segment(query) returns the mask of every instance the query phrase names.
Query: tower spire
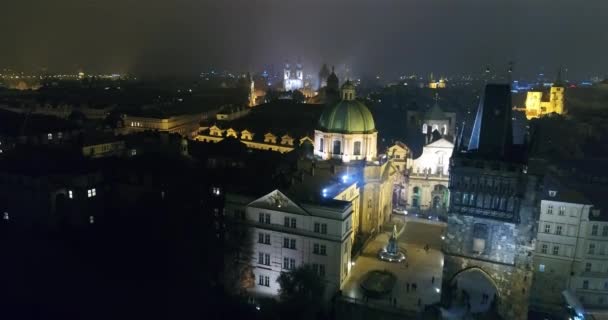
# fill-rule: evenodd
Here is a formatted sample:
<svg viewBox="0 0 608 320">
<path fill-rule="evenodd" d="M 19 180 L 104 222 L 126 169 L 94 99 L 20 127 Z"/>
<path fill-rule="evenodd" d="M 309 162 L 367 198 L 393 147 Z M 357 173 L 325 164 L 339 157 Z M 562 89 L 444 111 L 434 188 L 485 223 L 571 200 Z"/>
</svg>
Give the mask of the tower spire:
<svg viewBox="0 0 608 320">
<path fill-rule="evenodd" d="M 563 87 L 562 72 L 563 66 L 560 66 L 558 69 L 555 82 L 554 82 L 553 86 L 556 87 Z"/>
</svg>

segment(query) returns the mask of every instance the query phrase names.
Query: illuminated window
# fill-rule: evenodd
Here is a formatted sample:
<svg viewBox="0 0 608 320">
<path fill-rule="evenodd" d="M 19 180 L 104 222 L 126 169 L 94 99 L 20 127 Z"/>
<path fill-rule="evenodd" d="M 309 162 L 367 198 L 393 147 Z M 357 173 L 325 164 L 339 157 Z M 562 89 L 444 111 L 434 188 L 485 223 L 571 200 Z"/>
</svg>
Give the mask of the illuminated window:
<svg viewBox="0 0 608 320">
<path fill-rule="evenodd" d="M 89 216 L 89 222 L 90 224 L 94 224 L 95 222 L 94 216 Z"/>
<path fill-rule="evenodd" d="M 544 272 L 545 270 L 545 265 L 543 264 L 539 264 L 539 272 Z"/>
<path fill-rule="evenodd" d="M 62 139 L 62 132 L 58 132 L 57 134 L 57 138 L 60 139 Z"/>
<path fill-rule="evenodd" d="M 68 194 L 69 199 L 73 199 L 73 192 L 74 191 L 70 190 L 69 189 Z"/>
<path fill-rule="evenodd" d="M 9 214 L 8 212 L 4 212 L 3 215 L 3 220 L 9 221 L 8 220 L 10 219 Z"/>
<path fill-rule="evenodd" d="M 137 150 L 136 149 L 132 149 L 131 152 L 131 156 L 135 156 L 137 154 Z"/>
<path fill-rule="evenodd" d="M 87 190 L 87 194 L 88 198 L 95 197 L 96 195 L 96 189 L 94 188 Z"/>
<path fill-rule="evenodd" d="M 428 131 L 427 126 L 427 125 L 425 122 L 422 126 L 422 132 L 423 134 L 427 134 L 427 129 Z"/>
<path fill-rule="evenodd" d="M 212 194 L 216 196 L 219 196 L 221 193 L 221 191 L 219 187 L 213 187 L 212 190 Z"/>
<path fill-rule="evenodd" d="M 52 140 L 53 138 L 53 137 L 52 133 L 48 133 L 47 136 L 48 140 Z"/>
</svg>

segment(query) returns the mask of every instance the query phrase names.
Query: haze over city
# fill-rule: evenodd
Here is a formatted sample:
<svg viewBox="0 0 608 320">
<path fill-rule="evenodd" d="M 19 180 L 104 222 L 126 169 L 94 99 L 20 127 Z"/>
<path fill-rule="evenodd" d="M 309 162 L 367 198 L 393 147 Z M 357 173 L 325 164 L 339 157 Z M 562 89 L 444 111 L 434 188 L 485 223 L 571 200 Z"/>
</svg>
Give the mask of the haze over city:
<svg viewBox="0 0 608 320">
<path fill-rule="evenodd" d="M 17 71 L 35 72 L 44 67 L 53 72 L 65 72 L 82 69 L 90 73 L 105 72 L 147 74 L 193 74 L 214 68 L 232 70 L 236 72 L 257 71 L 273 64 L 279 69 L 287 58 L 293 62 L 299 57 L 305 66 L 305 72 L 316 74 L 322 63 L 339 66 L 346 64 L 358 75 L 384 75 L 392 77 L 402 73 L 441 74 L 470 73 L 481 70 L 488 64 L 501 68 L 509 61 L 514 61 L 518 75 L 531 76 L 540 72 L 553 73 L 560 65 L 568 68 L 570 77 L 578 79 L 608 73 L 605 56 L 608 51 L 608 23 L 605 14 L 608 10 L 608 2 L 601 0 L 574 1 L 526 0 L 498 1 L 472 0 L 397 1 L 339 0 L 322 1 L 318 0 L 206 1 L 178 0 L 124 1 L 120 0 L 90 1 L 57 0 L 53 1 L 28 0 L 6 3 L 0 33 L 4 46 L 0 67 L 9 67 Z"/>
<path fill-rule="evenodd" d="M 0 319 L 144 320 L 608 320 L 608 21 L 608 0 L 104 0 L 18 0 L 2 4 L 0 36 Z"/>
</svg>

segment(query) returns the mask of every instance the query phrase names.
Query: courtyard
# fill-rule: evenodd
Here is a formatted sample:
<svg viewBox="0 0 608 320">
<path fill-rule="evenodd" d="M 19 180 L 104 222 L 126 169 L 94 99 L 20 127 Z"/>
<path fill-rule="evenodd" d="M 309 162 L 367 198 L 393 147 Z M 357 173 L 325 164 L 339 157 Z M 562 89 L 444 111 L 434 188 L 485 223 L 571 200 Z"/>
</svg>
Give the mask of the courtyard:
<svg viewBox="0 0 608 320">
<path fill-rule="evenodd" d="M 384 232 L 379 233 L 375 238 L 368 243 L 352 268 L 350 277 L 343 289 L 343 295 L 358 301 L 383 307 L 388 307 L 402 309 L 410 311 L 418 311 L 426 306 L 440 302 L 443 264 L 443 253 L 441 252 L 442 236 L 446 224 L 416 219 L 409 219 L 405 222 L 404 217 L 392 216 L 391 227 L 386 227 Z M 395 284 L 390 292 L 380 297 L 367 297 L 361 287 L 361 283 L 369 272 L 376 270 L 391 272 L 396 278 Z M 379 250 L 387 245 L 391 234 L 392 222 L 397 224 L 399 246 L 406 254 L 406 261 L 398 263 L 381 261 L 377 257 Z"/>
</svg>

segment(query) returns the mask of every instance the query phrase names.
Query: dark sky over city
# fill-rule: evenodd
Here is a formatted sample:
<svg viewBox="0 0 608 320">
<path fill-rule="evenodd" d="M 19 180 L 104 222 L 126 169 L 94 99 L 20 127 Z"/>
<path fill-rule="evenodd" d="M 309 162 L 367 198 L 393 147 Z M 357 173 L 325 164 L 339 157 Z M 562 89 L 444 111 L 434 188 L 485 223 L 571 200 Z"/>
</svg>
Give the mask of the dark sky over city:
<svg viewBox="0 0 608 320">
<path fill-rule="evenodd" d="M 316 73 L 321 63 L 351 66 L 354 74 L 380 74 L 388 76 L 411 72 L 445 74 L 477 71 L 487 64 L 505 66 L 510 59 L 516 62 L 516 71 L 523 75 L 535 74 L 543 69 L 550 75 L 563 63 L 570 71 L 571 78 L 608 74 L 608 1 L 604 0 L 424 0 L 215 0 L 21 0 L 4 3 L 2 16 L 0 66 L 31 72 L 47 66 L 51 71 L 69 72 L 81 68 L 88 72 L 179 73 L 196 73 L 209 68 L 227 68 L 235 71 L 260 70 L 266 65 L 273 64 L 278 67 L 287 59 L 294 60 L 300 56 L 308 73 Z"/>
</svg>

